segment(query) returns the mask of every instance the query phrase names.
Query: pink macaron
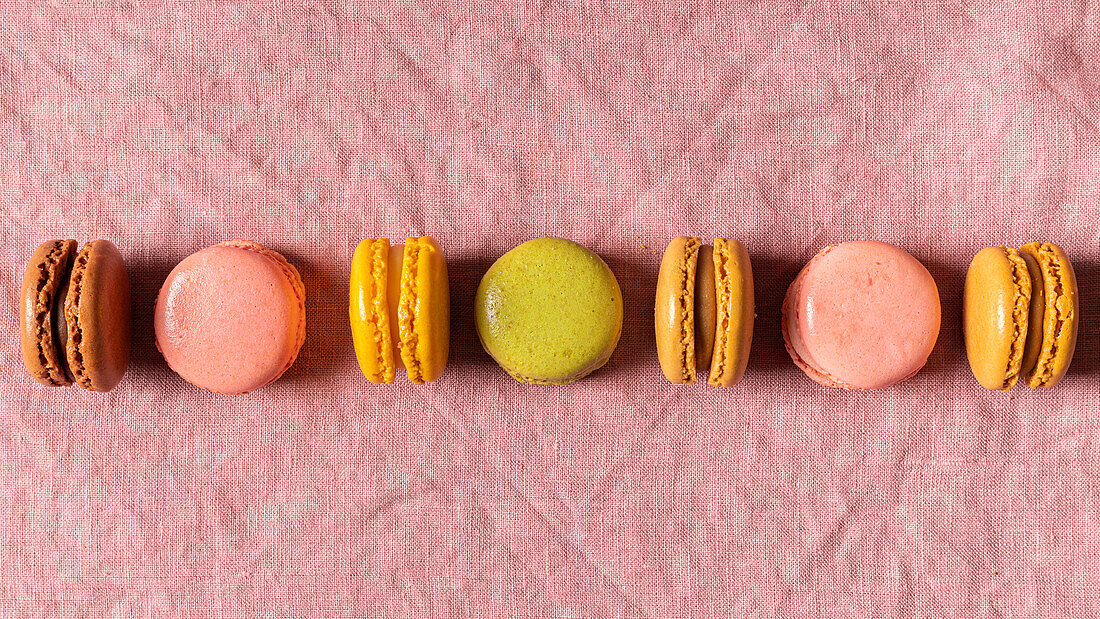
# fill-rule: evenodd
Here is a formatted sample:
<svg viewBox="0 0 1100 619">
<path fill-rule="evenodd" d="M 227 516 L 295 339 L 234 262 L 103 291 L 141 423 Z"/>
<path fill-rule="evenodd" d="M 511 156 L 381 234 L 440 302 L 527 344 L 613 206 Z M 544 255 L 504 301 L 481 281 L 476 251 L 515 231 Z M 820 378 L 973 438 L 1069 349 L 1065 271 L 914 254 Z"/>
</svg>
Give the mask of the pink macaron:
<svg viewBox="0 0 1100 619">
<path fill-rule="evenodd" d="M 940 328 L 941 310 L 937 286 L 927 269 L 911 255 L 897 247 L 877 241 L 856 241 L 827 246 L 805 266 L 788 289 L 783 306 L 782 331 L 787 350 L 798 367 L 814 380 L 822 385 L 847 389 L 876 389 L 889 386 L 911 377 L 924 366 L 936 342 Z"/>
<path fill-rule="evenodd" d="M 297 270 L 278 253 L 252 241 L 234 240 L 209 247 L 185 258 L 168 275 L 157 298 L 154 317 L 156 344 L 170 367 L 183 378 L 200 387 L 224 394 L 244 394 L 269 384 L 279 378 L 294 362 L 305 338 L 304 286 Z"/>
</svg>

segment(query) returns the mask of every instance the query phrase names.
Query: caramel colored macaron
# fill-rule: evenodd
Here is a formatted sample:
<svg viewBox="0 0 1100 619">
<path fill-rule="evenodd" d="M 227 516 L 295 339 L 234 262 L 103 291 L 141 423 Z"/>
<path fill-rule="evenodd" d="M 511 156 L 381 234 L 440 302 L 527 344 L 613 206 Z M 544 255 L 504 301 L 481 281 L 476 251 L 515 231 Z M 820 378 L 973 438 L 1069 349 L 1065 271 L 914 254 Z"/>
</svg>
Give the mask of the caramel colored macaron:
<svg viewBox="0 0 1100 619">
<path fill-rule="evenodd" d="M 664 254 L 658 277 L 655 307 L 655 334 L 660 365 L 665 376 L 670 382 L 688 384 L 695 383 L 699 371 L 708 370 L 708 384 L 729 387 L 740 381 L 746 369 L 750 349 L 754 317 L 754 296 L 751 264 L 744 246 L 736 240 L 717 238 L 712 245 L 704 245 L 698 237 L 679 236 L 670 242 Z"/>
<path fill-rule="evenodd" d="M 965 346 L 973 374 L 980 384 L 987 389 L 1008 391 L 1022 378 L 1030 388 L 1053 387 L 1064 376 L 1074 353 L 1078 324 L 1078 295 L 1076 279 L 1072 266 L 1061 248 L 1051 243 L 1028 243 L 1018 250 L 1002 246 L 984 248 L 976 254 L 968 271 L 964 289 L 963 320 Z"/>
<path fill-rule="evenodd" d="M 20 337 L 25 367 L 37 382 L 50 386 L 67 386 L 74 383 L 88 391 L 109 392 L 119 383 L 128 365 L 131 339 L 131 310 L 129 281 L 125 262 L 116 246 L 108 240 L 97 240 L 87 243 L 78 253 L 76 240 L 48 240 L 35 250 L 25 272 L 21 293 L 20 314 Z"/>
</svg>

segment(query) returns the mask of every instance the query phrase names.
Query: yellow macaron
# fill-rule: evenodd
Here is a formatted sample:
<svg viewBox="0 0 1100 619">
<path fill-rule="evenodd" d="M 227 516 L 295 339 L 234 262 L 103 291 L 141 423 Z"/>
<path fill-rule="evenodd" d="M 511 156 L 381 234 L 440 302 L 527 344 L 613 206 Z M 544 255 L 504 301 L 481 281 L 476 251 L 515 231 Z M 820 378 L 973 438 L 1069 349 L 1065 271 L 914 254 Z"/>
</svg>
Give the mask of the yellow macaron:
<svg viewBox="0 0 1100 619">
<path fill-rule="evenodd" d="M 351 266 L 349 312 L 352 336 L 357 358 L 364 376 L 373 383 L 393 383 L 398 368 L 405 368 L 408 379 L 417 384 L 432 382 L 440 377 L 446 365 L 449 351 L 449 293 L 446 263 L 438 242 L 430 236 L 407 238 L 405 244 L 391 246 L 388 239 L 366 239 L 359 244 L 354 253 Z"/>
<path fill-rule="evenodd" d="M 1011 390 L 1022 376 L 1030 388 L 1051 387 L 1061 380 L 1072 359 L 1076 340 L 1078 317 L 1078 296 L 1076 280 L 1071 264 L 1062 249 L 1051 243 L 1028 243 L 1018 250 L 1002 246 L 984 248 L 976 254 L 967 273 L 964 289 L 963 316 L 964 338 L 968 359 L 974 376 L 983 387 L 993 390 Z"/>
<path fill-rule="evenodd" d="M 655 332 L 659 362 L 666 378 L 673 383 L 694 384 L 699 370 L 709 370 L 708 384 L 729 387 L 740 381 L 746 369 L 751 343 L 754 315 L 754 297 L 751 264 L 744 246 L 736 240 L 717 238 L 712 245 L 704 245 L 698 237 L 679 236 L 671 241 L 665 251 L 658 276 L 655 307 Z"/>
</svg>

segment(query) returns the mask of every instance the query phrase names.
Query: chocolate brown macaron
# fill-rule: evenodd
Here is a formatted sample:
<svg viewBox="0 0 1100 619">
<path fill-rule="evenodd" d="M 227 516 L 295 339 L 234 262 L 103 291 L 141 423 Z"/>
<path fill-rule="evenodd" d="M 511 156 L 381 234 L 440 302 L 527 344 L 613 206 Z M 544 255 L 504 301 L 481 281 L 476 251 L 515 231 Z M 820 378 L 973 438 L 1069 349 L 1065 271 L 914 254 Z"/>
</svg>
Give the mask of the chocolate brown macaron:
<svg viewBox="0 0 1100 619">
<path fill-rule="evenodd" d="M 78 253 L 76 240 L 48 240 L 35 250 L 25 272 L 20 301 L 20 337 L 25 367 L 36 381 L 46 386 L 67 386 L 74 383 L 87 390 L 105 392 L 115 388 L 128 366 L 131 336 L 131 310 L 129 280 L 125 263 L 117 247 L 109 241 L 98 240 L 87 243 Z"/>
</svg>

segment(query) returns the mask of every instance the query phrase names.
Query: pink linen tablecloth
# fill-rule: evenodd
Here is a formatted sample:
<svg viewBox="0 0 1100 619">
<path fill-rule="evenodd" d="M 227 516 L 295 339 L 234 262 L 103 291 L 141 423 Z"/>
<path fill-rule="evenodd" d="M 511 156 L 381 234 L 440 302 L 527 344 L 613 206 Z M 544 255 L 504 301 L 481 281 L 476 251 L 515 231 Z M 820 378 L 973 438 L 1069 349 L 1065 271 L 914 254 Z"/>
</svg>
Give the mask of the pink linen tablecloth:
<svg viewBox="0 0 1100 619">
<path fill-rule="evenodd" d="M 95 2 L 0 2 L 0 616 L 877 617 L 1099 617 L 1100 602 L 1100 3 L 1084 2 L 586 2 Z M 823 389 L 796 370 L 781 345 L 778 310 L 786 287 L 806 260 L 827 243 L 866 238 L 899 244 L 927 264 L 941 290 L 944 329 L 926 370 L 895 388 L 870 393 Z M 239 236 L 281 250 L 301 271 L 308 288 L 308 336 L 299 360 L 281 381 L 245 397 L 225 397 L 195 389 L 170 372 L 153 345 L 151 311 L 160 282 L 179 259 L 205 246 Z M 565 236 L 592 247 L 610 263 L 624 289 L 626 321 L 620 346 L 605 368 L 573 386 L 535 387 L 516 384 L 481 349 L 472 323 L 472 300 L 479 277 L 497 256 L 525 239 Z M 26 258 L 42 239 L 113 239 L 131 267 L 135 324 L 133 363 L 121 386 L 108 395 L 39 387 L 24 374 L 17 342 L 17 295 Z M 1059 242 L 1077 265 L 1083 321 L 1076 358 L 1064 383 L 1052 391 L 985 392 L 969 374 L 959 327 L 961 286 L 969 258 L 983 245 Z M 360 238 L 424 233 L 442 241 L 451 272 L 453 329 L 450 366 L 433 386 L 372 386 L 357 371 L 346 321 L 346 279 L 351 252 Z M 748 376 L 732 390 L 666 384 L 652 342 L 652 305 L 659 254 L 671 236 L 738 237 L 750 250 L 756 275 L 758 319 Z"/>
</svg>

